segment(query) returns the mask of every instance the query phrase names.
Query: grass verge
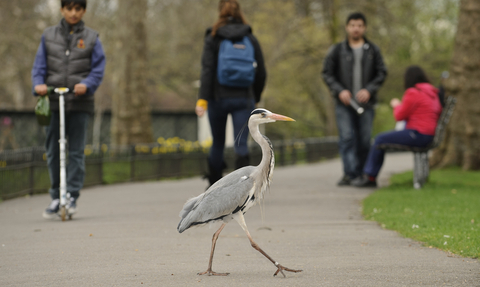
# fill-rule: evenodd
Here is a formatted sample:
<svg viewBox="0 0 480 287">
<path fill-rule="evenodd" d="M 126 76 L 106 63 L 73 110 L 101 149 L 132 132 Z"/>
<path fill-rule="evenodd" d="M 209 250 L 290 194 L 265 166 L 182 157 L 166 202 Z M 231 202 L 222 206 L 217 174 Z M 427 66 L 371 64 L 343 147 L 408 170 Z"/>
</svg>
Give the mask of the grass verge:
<svg viewBox="0 0 480 287">
<path fill-rule="evenodd" d="M 421 242 L 426 246 L 433 247 L 466 257 L 480 258 L 480 172 L 467 172 L 457 169 L 448 169 L 446 170 L 436 170 L 431 173 L 429 182 L 420 190 L 413 189 L 412 184 L 413 173 L 409 172 L 396 175 L 391 178 L 391 186 L 380 189 L 364 200 L 363 205 L 363 213 L 366 219 L 379 222 L 383 228 L 394 230 L 405 236 Z"/>
</svg>

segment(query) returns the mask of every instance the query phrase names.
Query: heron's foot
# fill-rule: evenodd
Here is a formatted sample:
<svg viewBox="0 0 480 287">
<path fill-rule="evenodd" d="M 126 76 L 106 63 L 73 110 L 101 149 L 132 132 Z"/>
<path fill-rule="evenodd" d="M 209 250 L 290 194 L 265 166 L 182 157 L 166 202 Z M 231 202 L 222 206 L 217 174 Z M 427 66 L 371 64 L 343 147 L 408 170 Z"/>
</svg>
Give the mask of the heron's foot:
<svg viewBox="0 0 480 287">
<path fill-rule="evenodd" d="M 211 270 L 207 270 L 207 271 L 199 273 L 197 274 L 200 275 L 205 275 L 205 274 L 209 276 L 226 276 L 230 274 L 231 273 L 218 273 Z"/>
<path fill-rule="evenodd" d="M 275 265 L 278 269 L 277 270 L 274 274 L 273 276 L 275 276 L 280 272 L 284 277 L 285 278 L 286 276 L 283 271 L 293 272 L 296 273 L 304 271 L 302 270 L 296 270 L 285 267 L 281 265 L 277 262 L 276 261 Z"/>
</svg>

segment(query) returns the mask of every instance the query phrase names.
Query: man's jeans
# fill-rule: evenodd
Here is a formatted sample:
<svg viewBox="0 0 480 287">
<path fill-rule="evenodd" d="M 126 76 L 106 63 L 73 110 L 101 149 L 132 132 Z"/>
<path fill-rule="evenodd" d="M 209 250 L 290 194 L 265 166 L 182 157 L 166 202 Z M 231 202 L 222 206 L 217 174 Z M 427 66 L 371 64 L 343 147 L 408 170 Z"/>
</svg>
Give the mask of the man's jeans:
<svg viewBox="0 0 480 287">
<path fill-rule="evenodd" d="M 396 144 L 409 146 L 416 147 L 425 147 L 432 142 L 434 136 L 421 134 L 415 130 L 403 130 L 401 131 L 394 131 L 382 133 L 377 136 L 375 140 L 374 144 L 371 148 L 369 153 L 367 162 L 364 169 L 364 173 L 370 176 L 377 177 L 378 174 L 383 164 L 385 151 L 377 148 L 378 145 L 383 144 Z"/>
<path fill-rule="evenodd" d="M 83 186 L 85 174 L 85 159 L 84 152 L 86 136 L 86 131 L 89 118 L 89 114 L 82 112 L 67 112 L 65 115 L 65 133 L 67 141 L 67 191 L 73 198 L 79 198 L 79 193 Z M 60 151 L 59 144 L 60 130 L 59 125 L 60 121 L 58 112 L 52 112 L 51 124 L 45 128 L 47 137 L 46 139 L 47 161 L 50 177 L 51 187 L 49 191 L 52 199 L 59 199 L 60 171 Z"/>
<path fill-rule="evenodd" d="M 233 123 L 234 130 L 235 146 L 234 144 L 235 153 L 239 156 L 245 156 L 249 154 L 247 143 L 249 132 L 247 124 L 251 113 L 255 106 L 253 99 L 241 98 L 224 98 L 222 99 L 209 101 L 208 106 L 208 114 L 212 133 L 213 141 L 209 156 L 209 162 L 212 168 L 216 170 L 223 170 L 224 155 L 223 154 L 225 145 L 226 127 L 228 114 L 231 114 Z"/>
<path fill-rule="evenodd" d="M 348 176 L 352 179 L 362 175 L 364 166 L 369 152 L 374 115 L 374 108 L 366 108 L 363 114 L 359 115 L 349 106 L 346 106 L 342 104 L 337 104 L 335 108 L 336 121 L 339 133 L 339 149 L 343 164 L 344 174 Z"/>
</svg>

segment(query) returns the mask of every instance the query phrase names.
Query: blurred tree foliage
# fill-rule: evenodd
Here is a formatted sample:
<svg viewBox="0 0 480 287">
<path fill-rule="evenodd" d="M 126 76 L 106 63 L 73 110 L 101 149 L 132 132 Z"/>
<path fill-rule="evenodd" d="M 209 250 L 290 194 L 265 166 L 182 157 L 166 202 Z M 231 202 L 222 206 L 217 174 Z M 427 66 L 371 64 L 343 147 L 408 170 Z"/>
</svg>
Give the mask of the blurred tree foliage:
<svg viewBox="0 0 480 287">
<path fill-rule="evenodd" d="M 39 4 L 39 0 L 19 0 L 17 1 L 0 1 L 0 25 L 2 29 L 0 36 L 0 110 L 5 108 L 16 109 L 33 108 L 35 101 L 31 95 L 31 87 L 30 72 L 32 67 L 34 56 L 40 41 L 42 30 L 49 25 L 48 18 L 48 13 L 44 12 L 49 9 L 45 3 Z"/>
<path fill-rule="evenodd" d="M 364 12 L 368 19 L 367 37 L 380 47 L 389 71 L 389 76 L 379 94 L 380 101 L 375 124 L 375 133 L 393 128 L 394 122 L 387 104 L 392 97 L 401 97 L 403 90 L 403 72 L 408 65 L 417 64 L 425 68 L 434 84 L 438 84 L 440 73 L 448 69 L 452 54 L 458 14 L 459 0 L 404 0 L 400 1 L 376 0 L 239 0 L 246 16 L 262 46 L 266 61 L 268 74 L 267 85 L 261 105 L 273 111 L 291 116 L 297 120 L 296 125 L 273 125 L 268 127 L 268 135 L 273 138 L 295 138 L 315 137 L 336 134 L 336 128 L 333 116 L 333 102 L 320 76 L 324 55 L 332 44 L 344 39 L 345 20 L 349 13 L 356 11 Z M 200 73 L 200 63 L 205 29 L 216 21 L 218 0 L 150 0 L 146 20 L 148 43 L 148 90 L 151 108 L 165 110 L 194 110 Z M 60 19 L 58 0 L 20 0 L 16 1 L 0 1 L 0 22 L 3 28 L 0 40 L 0 57 L 3 67 L 0 71 L 0 108 L 32 109 L 34 102 L 30 96 L 30 70 L 42 30 L 48 25 L 56 24 Z M 97 94 L 97 105 L 110 110 L 114 87 L 118 84 L 113 63 L 121 53 L 116 38 L 117 0 L 89 0 L 85 20 L 87 25 L 99 31 L 108 59 L 106 76 L 103 84 Z"/>
</svg>

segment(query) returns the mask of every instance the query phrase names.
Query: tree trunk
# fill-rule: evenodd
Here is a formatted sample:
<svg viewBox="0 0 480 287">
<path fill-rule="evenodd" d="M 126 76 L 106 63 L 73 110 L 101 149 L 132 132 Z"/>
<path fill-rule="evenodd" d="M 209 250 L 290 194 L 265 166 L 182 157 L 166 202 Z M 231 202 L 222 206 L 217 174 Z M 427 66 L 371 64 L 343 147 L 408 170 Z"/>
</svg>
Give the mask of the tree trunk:
<svg viewBox="0 0 480 287">
<path fill-rule="evenodd" d="M 450 77 L 445 81 L 446 96 L 457 96 L 457 102 L 455 110 L 450 123 L 447 128 L 445 140 L 439 148 L 434 152 L 431 162 L 434 167 L 460 166 L 465 170 L 476 170 L 480 169 L 480 106 L 478 102 L 480 91 L 480 1 L 476 0 L 462 0 L 460 4 L 460 12 L 455 42 L 454 54 L 451 62 Z"/>
<path fill-rule="evenodd" d="M 112 117 L 111 132 L 112 144 L 117 145 L 127 145 L 141 143 L 149 143 L 153 142 L 151 123 L 151 113 L 148 95 L 147 82 L 147 39 L 145 23 L 147 8 L 147 0 L 139 0 L 135 1 L 125 0 L 120 0 L 119 2 L 117 27 L 119 32 L 115 60 L 113 64 L 117 72 L 113 96 L 112 109 Z"/>
</svg>

